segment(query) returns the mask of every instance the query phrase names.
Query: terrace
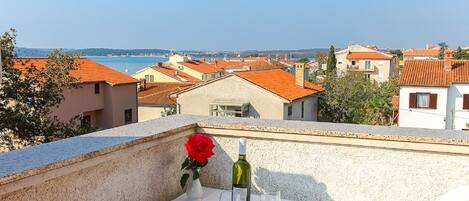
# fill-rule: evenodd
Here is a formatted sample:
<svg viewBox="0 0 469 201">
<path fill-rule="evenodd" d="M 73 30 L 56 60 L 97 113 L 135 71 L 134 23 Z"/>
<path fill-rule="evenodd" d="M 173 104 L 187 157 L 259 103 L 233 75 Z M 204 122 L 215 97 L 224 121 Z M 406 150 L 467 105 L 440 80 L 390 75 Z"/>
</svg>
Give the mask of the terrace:
<svg viewBox="0 0 469 201">
<path fill-rule="evenodd" d="M 469 173 L 469 135 L 464 132 L 357 125 L 291 121 L 176 115 L 101 131 L 6 153 L 0 155 L 0 200 L 45 200 L 49 201 L 76 200 L 105 200 L 166 201 L 174 199 L 184 193 L 179 186 L 180 166 L 185 156 L 184 144 L 188 135 L 199 132 L 209 134 L 216 144 L 216 153 L 202 172 L 201 182 L 203 186 L 221 189 L 231 189 L 231 166 L 237 155 L 239 137 L 248 137 L 248 157 L 253 169 L 252 187 L 255 192 L 280 190 L 284 199 L 297 200 L 432 200 L 450 190 L 467 184 L 466 178 Z"/>
</svg>

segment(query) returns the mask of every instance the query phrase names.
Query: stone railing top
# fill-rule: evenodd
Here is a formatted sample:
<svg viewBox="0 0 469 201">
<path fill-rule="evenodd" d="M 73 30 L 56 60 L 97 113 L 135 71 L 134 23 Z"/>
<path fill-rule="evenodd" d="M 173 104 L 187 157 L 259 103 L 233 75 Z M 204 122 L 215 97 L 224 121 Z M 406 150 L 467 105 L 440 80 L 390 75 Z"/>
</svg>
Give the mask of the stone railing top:
<svg viewBox="0 0 469 201">
<path fill-rule="evenodd" d="M 436 130 L 428 129 L 402 128 L 378 126 L 313 122 L 254 119 L 198 116 L 192 115 L 175 115 L 167 117 L 151 120 L 105 130 L 44 144 L 0 154 L 0 185 L 62 167 L 138 144 L 170 135 L 176 132 L 198 127 L 234 130 L 261 131 L 276 133 L 290 133 L 306 135 L 342 137 L 387 140 L 444 144 L 469 145 L 469 133 L 462 131 Z"/>
<path fill-rule="evenodd" d="M 208 117 L 185 115 L 174 115 L 174 116 L 141 122 L 104 130 L 80 136 L 65 139 L 8 152 L 0 154 L 0 185 L 19 179 L 41 173 L 49 170 L 58 168 L 94 157 L 115 151 L 130 146 L 141 143 L 160 137 L 164 136 L 164 132 L 182 130 L 192 127 L 196 127 L 196 123 Z"/>
<path fill-rule="evenodd" d="M 216 118 L 212 117 L 198 123 L 198 127 L 213 128 L 219 128 L 235 130 L 261 131 L 277 133 L 291 133 L 309 135 L 314 135 L 334 137 L 343 137 L 369 139 L 384 140 L 400 141 L 424 143 L 446 144 L 459 145 L 469 145 L 469 132 L 464 131 L 448 130 L 425 129 L 419 128 L 407 128 L 387 126 L 380 126 L 353 124 L 320 122 L 298 121 L 271 120 L 261 119 L 251 119 L 218 117 Z"/>
</svg>

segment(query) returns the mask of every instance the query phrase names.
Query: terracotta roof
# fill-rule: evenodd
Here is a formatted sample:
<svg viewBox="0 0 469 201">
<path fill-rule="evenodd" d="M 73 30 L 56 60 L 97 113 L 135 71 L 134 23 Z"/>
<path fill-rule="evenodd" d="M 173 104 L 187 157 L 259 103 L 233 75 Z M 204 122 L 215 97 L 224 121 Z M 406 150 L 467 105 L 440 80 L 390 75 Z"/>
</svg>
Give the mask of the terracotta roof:
<svg viewBox="0 0 469 201">
<path fill-rule="evenodd" d="M 170 94 L 189 87 L 193 85 L 189 83 L 147 83 L 146 90 L 138 92 L 138 104 L 141 105 L 153 105 L 162 106 L 169 105 L 173 105 L 177 104 L 175 99 L 170 97 Z"/>
<path fill-rule="evenodd" d="M 242 68 L 248 66 L 249 66 L 251 70 L 261 69 L 264 68 L 269 67 L 273 67 L 271 63 L 270 63 L 266 60 L 245 61 L 244 62 L 240 61 L 230 61 L 222 60 L 218 60 L 210 63 L 218 68 L 224 69 L 231 68 Z"/>
<path fill-rule="evenodd" d="M 404 57 L 405 56 L 437 56 L 439 54 L 439 50 L 437 49 L 410 49 L 403 52 Z"/>
<path fill-rule="evenodd" d="M 198 61 L 192 60 L 194 61 L 184 62 L 178 62 L 178 64 L 179 64 L 192 69 L 199 72 L 204 73 L 212 73 L 217 72 L 220 70 L 213 65 L 212 65 L 205 62 Z"/>
<path fill-rule="evenodd" d="M 202 81 L 185 73 L 177 70 L 170 67 L 168 67 L 154 66 L 153 69 L 159 72 L 175 79 L 180 80 L 179 76 L 180 77 L 186 80 L 187 80 L 187 82 L 197 82 Z M 177 76 L 176 74 L 177 71 Z"/>
<path fill-rule="evenodd" d="M 78 65 L 77 69 L 71 70 L 70 74 L 81 82 L 95 82 L 104 81 L 111 85 L 127 84 L 134 83 L 138 83 L 139 81 L 125 74 L 113 69 L 98 63 L 86 58 L 80 58 L 75 60 L 76 64 Z M 18 69 L 22 70 L 29 66 L 33 65 L 37 68 L 40 69 L 44 68 L 47 63 L 48 58 L 20 58 L 14 60 L 14 67 Z"/>
<path fill-rule="evenodd" d="M 448 71 L 444 69 L 444 60 L 409 60 L 404 62 L 404 68 L 401 74 L 400 81 L 400 85 L 421 86 L 439 86 L 446 87 L 453 83 L 469 83 L 469 60 L 451 60 L 452 69 Z"/>
<path fill-rule="evenodd" d="M 385 54 L 386 53 L 376 52 L 351 52 L 347 55 L 347 59 L 392 59 L 393 56 Z"/>
<path fill-rule="evenodd" d="M 324 90 L 323 88 L 310 82 L 306 81 L 304 82 L 305 88 L 302 88 L 296 85 L 295 81 L 295 77 L 291 74 L 280 69 L 274 69 L 270 70 L 251 71 L 237 72 L 233 73 L 240 77 L 249 81 L 254 84 L 259 86 L 279 96 L 291 101 L 310 95 L 320 92 Z"/>
</svg>

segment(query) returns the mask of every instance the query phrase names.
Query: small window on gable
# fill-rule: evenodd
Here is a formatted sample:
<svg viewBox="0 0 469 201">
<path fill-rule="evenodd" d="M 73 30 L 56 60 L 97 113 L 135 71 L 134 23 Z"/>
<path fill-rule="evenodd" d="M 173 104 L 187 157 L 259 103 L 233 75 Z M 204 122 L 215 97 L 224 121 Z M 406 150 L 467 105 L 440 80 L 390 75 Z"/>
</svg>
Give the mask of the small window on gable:
<svg viewBox="0 0 469 201">
<path fill-rule="evenodd" d="M 100 92 L 100 83 L 95 83 L 94 88 L 94 90 L 95 94 L 99 94 Z"/>
</svg>

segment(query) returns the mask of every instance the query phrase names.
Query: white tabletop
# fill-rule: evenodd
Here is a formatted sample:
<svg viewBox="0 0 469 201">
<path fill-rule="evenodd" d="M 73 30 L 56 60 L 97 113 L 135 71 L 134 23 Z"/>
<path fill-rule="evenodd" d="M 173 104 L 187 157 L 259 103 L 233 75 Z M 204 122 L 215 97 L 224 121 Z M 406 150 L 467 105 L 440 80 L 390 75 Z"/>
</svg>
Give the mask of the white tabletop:
<svg viewBox="0 0 469 201">
<path fill-rule="evenodd" d="M 231 191 L 217 189 L 205 187 L 203 187 L 203 201 L 231 201 Z M 180 196 L 174 200 L 172 201 L 186 201 L 186 195 L 184 192 L 184 194 Z M 260 201 L 260 197 L 259 195 L 251 194 L 251 201 Z M 282 199 L 282 201 L 287 201 L 289 200 Z"/>
</svg>

